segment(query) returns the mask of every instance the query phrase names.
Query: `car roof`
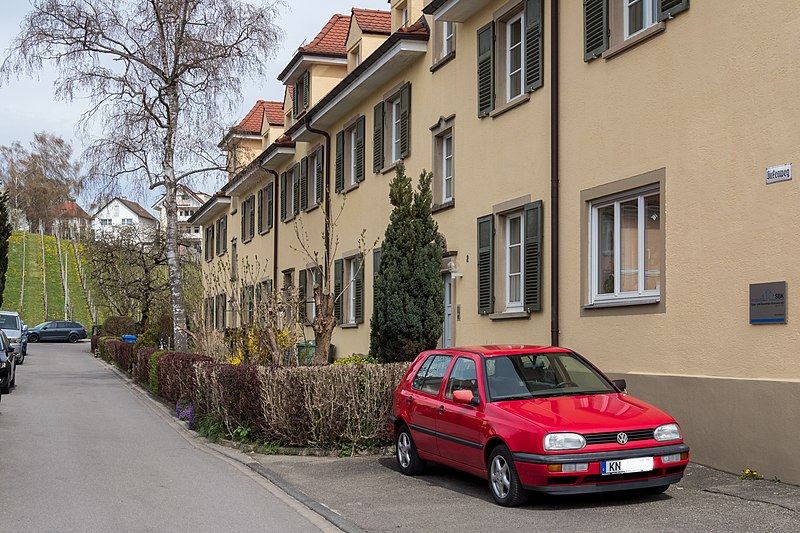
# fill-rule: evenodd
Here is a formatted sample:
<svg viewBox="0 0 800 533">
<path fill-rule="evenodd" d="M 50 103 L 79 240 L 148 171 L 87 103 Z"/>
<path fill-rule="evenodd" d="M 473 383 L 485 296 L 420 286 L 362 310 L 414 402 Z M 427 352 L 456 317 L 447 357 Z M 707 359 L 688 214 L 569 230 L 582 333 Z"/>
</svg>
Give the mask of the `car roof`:
<svg viewBox="0 0 800 533">
<path fill-rule="evenodd" d="M 20 316 L 18 312 L 14 311 L 8 311 L 0 310 L 0 314 L 5 315 Z"/>
<path fill-rule="evenodd" d="M 537 353 L 551 353 L 555 352 L 564 353 L 571 353 L 571 350 L 560 347 L 536 345 L 518 344 L 494 344 L 492 345 L 481 345 L 457 347 L 448 349 L 445 351 L 464 352 L 471 352 L 480 354 L 486 357 L 502 356 Z"/>
</svg>

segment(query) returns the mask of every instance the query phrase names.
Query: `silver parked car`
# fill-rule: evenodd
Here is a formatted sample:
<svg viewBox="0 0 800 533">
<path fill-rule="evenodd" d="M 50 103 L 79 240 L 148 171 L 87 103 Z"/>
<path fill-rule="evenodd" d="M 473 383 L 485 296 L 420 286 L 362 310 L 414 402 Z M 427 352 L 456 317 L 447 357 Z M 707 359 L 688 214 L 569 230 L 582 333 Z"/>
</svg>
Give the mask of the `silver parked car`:
<svg viewBox="0 0 800 533">
<path fill-rule="evenodd" d="M 27 338 L 26 340 L 27 327 L 23 323 L 18 312 L 10 311 L 0 311 L 0 327 L 7 337 L 11 347 L 16 357 L 16 363 L 22 365 L 27 351 Z"/>
</svg>

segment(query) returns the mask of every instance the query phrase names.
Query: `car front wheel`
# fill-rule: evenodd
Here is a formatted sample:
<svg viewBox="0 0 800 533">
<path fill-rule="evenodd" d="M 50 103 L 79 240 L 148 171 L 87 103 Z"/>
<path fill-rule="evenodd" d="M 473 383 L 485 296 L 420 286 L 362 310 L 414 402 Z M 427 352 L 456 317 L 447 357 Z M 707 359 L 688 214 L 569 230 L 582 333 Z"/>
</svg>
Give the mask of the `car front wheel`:
<svg viewBox="0 0 800 533">
<path fill-rule="evenodd" d="M 24 362 L 25 357 L 25 353 L 21 351 L 17 359 L 17 365 L 22 365 Z"/>
<path fill-rule="evenodd" d="M 31 333 L 33 334 L 29 334 L 28 338 L 28 342 L 35 343 L 39 341 L 39 335 L 35 333 Z"/>
<path fill-rule="evenodd" d="M 68 341 L 71 343 L 76 343 L 79 339 L 78 335 L 75 333 L 71 333 L 68 338 Z"/>
<path fill-rule="evenodd" d="M 399 469 L 403 474 L 411 476 L 421 474 L 425 467 L 425 461 L 419 458 L 416 447 L 408 427 L 405 425 L 398 429 L 396 441 L 396 456 Z"/>
<path fill-rule="evenodd" d="M 510 451 L 505 445 L 498 445 L 491 452 L 488 464 L 490 490 L 495 501 L 501 506 L 512 507 L 523 505 L 527 500 L 528 494 L 522 486 L 519 479 Z"/>
</svg>

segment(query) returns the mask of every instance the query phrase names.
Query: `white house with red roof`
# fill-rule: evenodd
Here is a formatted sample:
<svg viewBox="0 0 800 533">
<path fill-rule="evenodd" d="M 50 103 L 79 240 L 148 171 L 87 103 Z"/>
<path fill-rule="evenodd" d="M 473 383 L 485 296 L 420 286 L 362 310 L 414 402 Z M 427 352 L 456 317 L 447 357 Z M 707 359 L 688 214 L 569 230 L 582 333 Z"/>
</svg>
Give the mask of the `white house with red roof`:
<svg viewBox="0 0 800 533">
<path fill-rule="evenodd" d="M 92 220 L 92 227 L 96 236 L 115 231 L 122 227 L 135 226 L 143 231 L 148 230 L 153 230 L 158 228 L 158 221 L 155 216 L 137 202 L 126 198 L 119 197 L 115 197 L 96 212 Z"/>
</svg>

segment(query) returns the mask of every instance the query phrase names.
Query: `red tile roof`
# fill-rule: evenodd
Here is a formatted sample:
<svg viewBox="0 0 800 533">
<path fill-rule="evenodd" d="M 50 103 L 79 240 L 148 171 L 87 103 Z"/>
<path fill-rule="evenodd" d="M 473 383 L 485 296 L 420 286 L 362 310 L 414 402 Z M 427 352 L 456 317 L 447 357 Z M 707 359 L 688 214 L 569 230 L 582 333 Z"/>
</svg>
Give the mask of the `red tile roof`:
<svg viewBox="0 0 800 533">
<path fill-rule="evenodd" d="M 55 216 L 61 218 L 77 218 L 90 219 L 91 217 L 74 201 L 68 201 L 52 207 L 49 212 Z"/>
<path fill-rule="evenodd" d="M 264 103 L 264 110 L 265 116 L 269 125 L 284 126 L 283 102 L 269 101 Z"/>
<path fill-rule="evenodd" d="M 247 114 L 242 121 L 231 129 L 231 133 L 256 134 L 260 135 L 265 108 L 268 102 L 262 100 L 258 100 L 251 110 Z"/>
<path fill-rule="evenodd" d="M 376 10 L 357 8 L 352 8 L 352 14 L 356 22 L 363 33 L 374 34 L 385 34 L 387 35 L 391 33 L 391 11 Z"/>
<path fill-rule="evenodd" d="M 299 47 L 298 52 L 306 52 L 346 56 L 346 42 L 349 29 L 350 17 L 345 15 L 335 14 L 331 18 L 315 38 L 309 44 Z"/>
<path fill-rule="evenodd" d="M 124 198 L 118 197 L 116 198 L 141 218 L 148 219 L 155 221 L 157 220 L 156 218 L 137 202 Z"/>
</svg>

